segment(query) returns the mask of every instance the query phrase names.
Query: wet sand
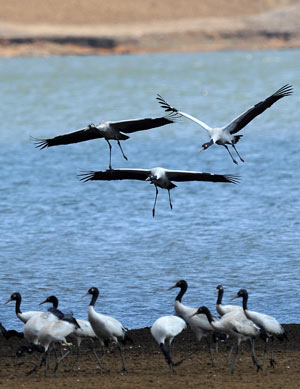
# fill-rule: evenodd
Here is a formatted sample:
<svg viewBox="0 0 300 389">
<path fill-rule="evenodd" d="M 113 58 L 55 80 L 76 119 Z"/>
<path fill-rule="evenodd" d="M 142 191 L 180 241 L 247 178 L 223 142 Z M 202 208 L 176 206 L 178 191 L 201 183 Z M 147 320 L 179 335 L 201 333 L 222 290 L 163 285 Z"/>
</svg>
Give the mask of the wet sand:
<svg viewBox="0 0 300 389">
<path fill-rule="evenodd" d="M 215 362 L 215 367 L 211 367 L 205 339 L 200 342 L 200 352 L 176 367 L 174 375 L 167 371 L 164 358 L 152 337 L 149 328 L 129 331 L 130 336 L 134 342 L 125 346 L 125 356 L 128 374 L 121 374 L 121 361 L 117 347 L 111 347 L 105 357 L 105 372 L 101 375 L 95 358 L 89 348 L 87 343 L 82 343 L 81 356 L 73 372 L 68 371 L 75 355 L 68 356 L 65 366 L 59 365 L 57 376 L 53 373 L 54 360 L 52 356 L 51 370 L 46 378 L 44 374 L 44 366 L 30 375 L 25 374 L 31 369 L 35 362 L 34 358 L 26 360 L 22 366 L 14 367 L 16 349 L 22 344 L 26 344 L 24 339 L 11 338 L 7 340 L 0 336 L 1 353 L 0 358 L 0 384 L 1 388 L 91 388 L 101 387 L 106 388 L 170 388 L 174 389 L 183 387 L 194 388 L 285 388 L 293 388 L 300 387 L 300 363 L 299 359 L 300 339 L 300 325 L 290 324 L 284 326 L 290 340 L 282 342 L 275 340 L 274 345 L 274 357 L 277 363 L 274 369 L 267 360 L 264 370 L 257 372 L 252 363 L 248 345 L 244 342 L 233 376 L 230 372 L 227 360 L 232 340 L 219 343 L 218 352 L 214 352 Z M 194 336 L 189 329 L 175 339 L 174 348 L 174 361 L 178 361 L 196 347 Z M 260 339 L 256 341 L 257 360 L 262 361 L 264 344 Z"/>
</svg>

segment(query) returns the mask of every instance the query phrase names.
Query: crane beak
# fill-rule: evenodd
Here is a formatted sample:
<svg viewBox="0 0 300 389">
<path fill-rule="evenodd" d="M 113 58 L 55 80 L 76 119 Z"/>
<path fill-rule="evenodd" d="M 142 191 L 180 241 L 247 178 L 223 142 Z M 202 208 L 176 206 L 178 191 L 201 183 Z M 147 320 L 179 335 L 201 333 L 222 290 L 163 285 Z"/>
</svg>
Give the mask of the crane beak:
<svg viewBox="0 0 300 389">
<path fill-rule="evenodd" d="M 41 305 L 47 302 L 47 300 L 45 300 L 43 301 L 38 305 Z"/>
<path fill-rule="evenodd" d="M 167 289 L 168 290 L 170 290 L 176 288 L 176 284 Z"/>
<path fill-rule="evenodd" d="M 230 299 L 233 300 L 237 298 L 240 298 L 238 297 L 240 296 L 236 295 Z"/>
<path fill-rule="evenodd" d="M 220 291 L 216 288 L 214 292 L 214 294 L 216 294 Z"/>
<path fill-rule="evenodd" d="M 89 292 L 88 292 L 83 295 L 81 296 L 84 297 L 85 297 L 89 295 Z"/>
<path fill-rule="evenodd" d="M 195 313 L 188 317 L 191 318 L 197 315 L 198 313 L 199 312 L 195 312 Z"/>
<path fill-rule="evenodd" d="M 10 302 L 11 301 L 13 300 L 10 298 L 4 303 L 6 304 Z"/>
<path fill-rule="evenodd" d="M 203 147 L 201 147 L 199 151 L 200 152 L 204 151 L 206 149 Z"/>
<path fill-rule="evenodd" d="M 144 180 L 147 181 L 151 181 L 151 184 L 153 184 L 153 181 L 157 179 L 157 177 L 152 175 L 150 176 L 149 176 Z"/>
</svg>

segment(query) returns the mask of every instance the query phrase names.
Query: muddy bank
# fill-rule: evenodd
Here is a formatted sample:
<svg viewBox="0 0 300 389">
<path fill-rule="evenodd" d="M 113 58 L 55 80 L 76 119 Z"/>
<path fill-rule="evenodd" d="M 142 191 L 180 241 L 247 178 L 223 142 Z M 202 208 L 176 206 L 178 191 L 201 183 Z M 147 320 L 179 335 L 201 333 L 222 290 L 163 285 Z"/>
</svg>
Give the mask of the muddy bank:
<svg viewBox="0 0 300 389">
<path fill-rule="evenodd" d="M 59 365 L 57 377 L 53 374 L 53 358 L 50 372 L 46 378 L 44 374 L 44 367 L 30 375 L 26 375 L 35 362 L 33 358 L 26 360 L 23 365 L 16 367 L 14 365 L 16 351 L 19 346 L 26 343 L 23 339 L 12 338 L 8 341 L 0 335 L 0 386 L 4 388 L 61 388 L 65 387 L 86 388 L 95 388 L 100 386 L 106 388 L 156 388 L 161 387 L 174 389 L 183 387 L 196 388 L 212 387 L 217 388 L 294 388 L 300 386 L 300 364 L 299 360 L 300 344 L 300 325 L 290 324 L 284 326 L 288 334 L 289 342 L 274 341 L 274 356 L 277 363 L 274 369 L 267 362 L 264 371 L 257 372 L 253 365 L 247 344 L 242 344 L 242 351 L 236 366 L 234 374 L 230 374 L 228 362 L 228 352 L 231 346 L 231 341 L 219 344 L 218 352 L 214 352 L 215 366 L 211 368 L 206 342 L 202 340 L 199 353 L 193 356 L 176 368 L 175 375 L 166 372 L 164 359 L 148 328 L 130 331 L 129 333 L 134 342 L 125 346 L 125 355 L 128 372 L 124 376 L 121 372 L 121 363 L 118 349 L 110 347 L 105 357 L 105 373 L 101 374 L 94 357 L 89 348 L 87 343 L 82 344 L 81 356 L 73 372 L 64 370 L 70 370 L 74 356 L 72 354 L 66 361 L 66 366 Z M 174 358 L 176 362 L 196 347 L 194 335 L 187 329 L 175 341 Z M 258 358 L 261 362 L 263 355 L 264 343 L 258 339 L 256 347 Z"/>
</svg>

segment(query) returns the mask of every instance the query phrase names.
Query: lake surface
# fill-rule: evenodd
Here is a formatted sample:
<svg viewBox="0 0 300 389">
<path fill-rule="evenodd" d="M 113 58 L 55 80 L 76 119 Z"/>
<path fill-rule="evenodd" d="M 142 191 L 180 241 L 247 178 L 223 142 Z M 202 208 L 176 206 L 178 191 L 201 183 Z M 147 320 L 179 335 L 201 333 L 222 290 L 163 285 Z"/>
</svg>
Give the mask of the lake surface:
<svg viewBox="0 0 300 389">
<path fill-rule="evenodd" d="M 118 318 L 127 328 L 138 328 L 151 325 L 158 316 L 172 313 L 176 290 L 166 290 L 181 278 L 187 280 L 189 288 L 183 300 L 187 305 L 215 307 L 215 288 L 219 283 L 225 287 L 224 303 L 229 303 L 231 297 L 242 287 L 249 290 L 249 308 L 274 315 L 283 323 L 299 322 L 300 160 L 299 93 L 300 87 L 300 51 L 278 51 L 199 53 L 88 57 L 17 58 L 0 60 L 1 100 L 0 158 L 1 168 L 0 193 L 0 257 L 1 261 L 0 306 L 0 321 L 8 328 L 22 328 L 22 323 L 16 318 L 13 303 L 3 305 L 12 292 L 19 291 L 23 297 L 23 311 L 40 309 L 39 302 L 54 293 L 59 299 L 61 309 L 71 311 L 79 318 L 86 318 L 90 298 L 81 296 L 92 286 L 97 286 L 101 293 L 95 309 Z M 154 96 L 159 93 L 171 104 L 213 126 L 224 125 L 248 108 L 265 98 L 287 83 L 294 85 L 294 96 L 283 98 L 246 127 L 237 148 L 247 162 L 234 165 L 225 149 L 216 145 L 199 154 L 200 146 L 208 140 L 206 132 L 189 120 L 181 119 L 179 123 L 130 135 L 130 139 L 121 144 L 129 161 L 124 160 L 117 145 L 113 142 L 113 168 L 149 168 L 160 166 L 167 168 L 241 175 L 240 185 L 198 182 L 188 183 L 182 182 L 172 191 L 173 211 L 169 208 L 167 191 L 159 190 L 155 219 L 151 213 L 156 190 L 147 182 L 134 181 L 96 182 L 81 183 L 76 175 L 82 170 L 104 170 L 108 168 L 108 145 L 103 139 L 42 150 L 35 148 L 29 137 L 51 137 L 78 129 L 101 120 L 117 120 L 164 115 Z"/>
</svg>

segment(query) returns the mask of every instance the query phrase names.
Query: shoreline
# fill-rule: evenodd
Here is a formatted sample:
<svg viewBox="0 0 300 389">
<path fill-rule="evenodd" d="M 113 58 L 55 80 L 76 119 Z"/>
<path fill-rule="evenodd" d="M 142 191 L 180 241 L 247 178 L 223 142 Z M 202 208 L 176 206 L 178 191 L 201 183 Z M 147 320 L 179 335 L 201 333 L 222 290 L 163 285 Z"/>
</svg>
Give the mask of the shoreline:
<svg viewBox="0 0 300 389">
<path fill-rule="evenodd" d="M 89 342 L 82 342 L 81 355 L 73 371 L 64 371 L 70 368 L 75 355 L 72 355 L 66 359 L 66 366 L 59 365 L 57 378 L 53 372 L 54 357 L 51 357 L 51 370 L 46 378 L 44 374 L 44 367 L 29 375 L 25 374 L 33 365 L 33 360 L 28 358 L 24 364 L 15 368 L 14 364 L 16 349 L 27 342 L 23 339 L 13 338 L 7 340 L 0 336 L 1 351 L 0 356 L 1 363 L 0 384 L 2 388 L 21 387 L 35 389 L 40 387 L 57 389 L 65 387 L 86 388 L 92 388 L 102 386 L 106 388 L 155 388 L 160 387 L 176 389 L 183 386 L 191 388 L 204 388 L 209 387 L 230 389 L 235 388 L 289 388 L 298 386 L 300 375 L 299 363 L 300 329 L 300 324 L 285 324 L 284 326 L 290 339 L 284 342 L 274 341 L 274 357 L 277 363 L 274 368 L 269 365 L 268 358 L 263 371 L 257 372 L 252 363 L 248 345 L 243 341 L 241 354 L 237 361 L 234 374 L 230 374 L 229 367 L 227 360 L 232 341 L 228 340 L 218 344 L 218 352 L 214 351 L 215 368 L 211 366 L 206 342 L 203 338 L 200 343 L 200 352 L 194 355 L 175 368 L 175 374 L 166 371 L 166 365 L 163 355 L 151 335 L 149 327 L 127 331 L 134 343 L 125 346 L 125 357 L 128 374 L 122 374 L 120 357 L 117 347 L 110 347 L 105 356 L 105 372 L 101 375 L 96 360 L 88 346 Z M 174 362 L 179 360 L 195 349 L 196 345 L 194 334 L 188 329 L 174 339 Z M 258 361 L 262 362 L 264 347 L 264 342 L 258 338 L 256 342 L 256 350 Z"/>
<path fill-rule="evenodd" d="M 66 24 L 44 23 L 18 23 L 7 20 L 0 20 L 0 56 L 4 57 L 27 56 L 74 55 L 134 54 L 143 53 L 215 51 L 224 50 L 254 50 L 300 48 L 300 32 L 299 28 L 300 12 L 300 3 L 279 7 L 261 13 L 248 15 L 229 17 L 196 17 L 183 17 L 176 19 L 156 20 L 115 23 L 89 24 Z"/>
</svg>

